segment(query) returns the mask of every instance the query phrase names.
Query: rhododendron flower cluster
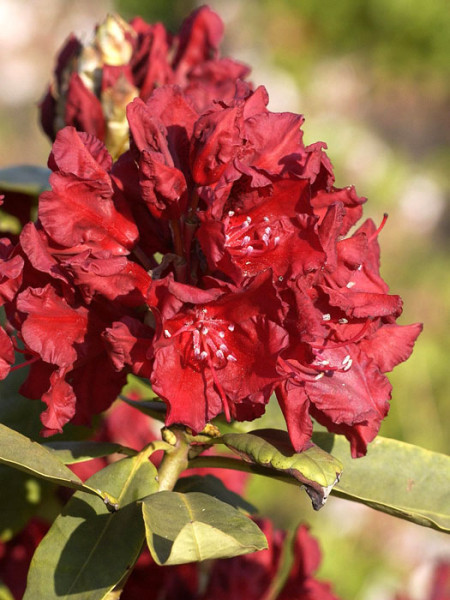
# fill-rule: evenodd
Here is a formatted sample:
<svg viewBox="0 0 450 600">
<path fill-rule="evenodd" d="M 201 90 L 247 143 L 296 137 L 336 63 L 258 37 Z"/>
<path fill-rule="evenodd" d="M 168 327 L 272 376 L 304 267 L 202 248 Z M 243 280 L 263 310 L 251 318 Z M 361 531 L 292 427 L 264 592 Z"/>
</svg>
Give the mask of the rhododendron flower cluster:
<svg viewBox="0 0 450 600">
<path fill-rule="evenodd" d="M 166 425 L 182 424 L 199 433 L 209 421 L 222 413 L 227 419 L 251 420 L 262 415 L 273 393 L 279 401 L 294 448 L 299 452 L 311 443 L 312 419 L 350 439 L 353 457 L 363 455 L 388 411 L 391 387 L 385 374 L 408 357 L 422 326 L 395 324 L 403 308 L 399 295 L 391 295 L 379 272 L 379 227 L 368 219 L 352 230 L 362 215 L 363 199 L 351 187 L 337 188 L 324 143 L 303 145 L 300 114 L 270 112 L 265 87 L 254 89 L 236 74 L 236 63 L 210 61 L 221 27 L 211 28 L 212 13 L 204 8 L 190 17 L 176 39 L 177 53 L 166 78 L 154 79 L 161 65 L 151 52 L 163 31 L 156 26 L 149 32 L 140 21 L 133 25 L 137 38 L 129 33 L 131 74 L 145 63 L 146 74 L 139 77 L 141 93 L 126 108 L 131 148 L 114 161 L 101 140 L 80 120 L 75 123 L 88 133 L 67 125 L 57 133 L 49 160 L 51 189 L 40 196 L 37 221 L 24 226 L 17 246 L 5 240 L 1 246 L 0 293 L 14 338 L 1 329 L 0 376 L 5 377 L 13 361 L 13 342 L 32 366 L 21 392 L 28 397 L 41 398 L 48 407 L 42 415 L 45 436 L 61 431 L 66 422 L 83 423 L 112 404 L 130 372 L 147 380 L 167 406 Z M 211 73 L 219 64 L 228 81 L 224 95 L 213 85 L 201 103 L 192 91 L 193 74 Z"/>
</svg>

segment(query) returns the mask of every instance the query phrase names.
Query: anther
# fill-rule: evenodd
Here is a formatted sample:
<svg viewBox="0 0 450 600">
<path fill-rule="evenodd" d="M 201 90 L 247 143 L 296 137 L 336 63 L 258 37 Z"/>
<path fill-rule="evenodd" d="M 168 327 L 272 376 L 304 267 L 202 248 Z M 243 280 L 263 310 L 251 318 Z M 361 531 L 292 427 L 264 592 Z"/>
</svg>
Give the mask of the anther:
<svg viewBox="0 0 450 600">
<path fill-rule="evenodd" d="M 330 321 L 331 317 L 332 316 L 328 313 L 326 313 L 322 315 L 322 319 L 325 321 Z"/>
<path fill-rule="evenodd" d="M 349 321 L 345 318 L 341 318 L 337 321 L 341 324 L 347 324 L 348 322 Z"/>
<path fill-rule="evenodd" d="M 232 332 L 234 331 L 235 327 L 235 325 L 233 324 L 229 324 L 228 326 L 228 330 Z"/>
<path fill-rule="evenodd" d="M 351 281 L 349 281 L 346 285 L 346 287 L 350 289 L 351 288 L 355 285 L 355 282 Z"/>
<path fill-rule="evenodd" d="M 164 336 L 165 338 L 169 338 L 171 337 L 171 333 L 166 329 L 164 331 Z"/>
<path fill-rule="evenodd" d="M 228 354 L 226 358 L 228 359 L 226 360 L 233 362 L 237 362 L 237 360 L 232 354 Z"/>
</svg>

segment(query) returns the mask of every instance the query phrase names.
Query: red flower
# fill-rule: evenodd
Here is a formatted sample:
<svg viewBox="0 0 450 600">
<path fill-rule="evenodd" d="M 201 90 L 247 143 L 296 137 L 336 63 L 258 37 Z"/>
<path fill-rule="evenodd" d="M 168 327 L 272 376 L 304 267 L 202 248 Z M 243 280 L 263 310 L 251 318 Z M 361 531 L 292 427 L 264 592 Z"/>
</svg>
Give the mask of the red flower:
<svg viewBox="0 0 450 600">
<path fill-rule="evenodd" d="M 125 116 L 126 105 L 137 96 L 146 101 L 157 87 L 167 84 L 181 85 L 199 110 L 203 110 L 212 104 L 217 98 L 232 99 L 235 92 L 236 80 L 247 76 L 249 71 L 247 67 L 230 59 L 219 58 L 219 48 L 223 35 L 223 25 L 219 16 L 207 6 L 203 6 L 192 13 L 183 23 L 178 34 L 172 37 L 161 24 L 150 25 L 138 18 L 127 24 L 118 16 L 110 15 L 96 30 L 94 39 L 91 44 L 83 46 L 72 34 L 58 56 L 54 79 L 41 105 L 41 122 L 44 130 L 53 141 L 58 130 L 69 125 L 93 135 L 104 141 L 114 156 L 122 154 L 128 147 L 128 128 Z"/>
<path fill-rule="evenodd" d="M 287 334 L 277 323 L 281 305 L 271 281 L 268 271 L 242 290 L 234 289 L 226 290 L 215 288 L 202 292 L 189 287 L 170 285 L 167 290 L 179 304 L 174 315 L 173 305 L 161 313 L 160 333 L 156 336 L 154 344 L 154 365 L 151 379 L 153 388 L 169 405 L 166 424 L 182 423 L 199 432 L 207 422 L 223 411 L 229 419 L 230 415 L 242 420 L 255 417 L 262 413 L 275 384 L 280 378 L 276 370 L 277 355 L 287 343 Z"/>
</svg>

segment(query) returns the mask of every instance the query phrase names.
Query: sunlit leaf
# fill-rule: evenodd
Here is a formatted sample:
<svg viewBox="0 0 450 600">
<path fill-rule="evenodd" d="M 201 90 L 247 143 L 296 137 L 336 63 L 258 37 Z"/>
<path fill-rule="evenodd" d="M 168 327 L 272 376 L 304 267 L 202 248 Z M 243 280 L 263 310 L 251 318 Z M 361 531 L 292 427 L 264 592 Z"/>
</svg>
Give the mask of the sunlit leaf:
<svg viewBox="0 0 450 600">
<path fill-rule="evenodd" d="M 113 463 L 90 478 L 87 483 L 92 487 L 107 487 L 116 496 L 121 507 L 117 512 L 109 513 L 103 502 L 95 497 L 77 493 L 72 497 L 35 552 L 29 572 L 27 589 L 23 600 L 43 599 L 102 600 L 116 586 L 133 566 L 139 555 L 145 535 L 140 506 L 136 502 L 157 490 L 156 469 L 146 456 L 139 455 Z"/>
<path fill-rule="evenodd" d="M 0 423 L 0 463 L 7 465 L 54 483 L 99 496 L 104 501 L 112 505 L 116 504 L 114 497 L 100 489 L 86 485 L 48 449 Z"/>
<path fill-rule="evenodd" d="M 176 492 L 163 491 L 148 497 L 143 501 L 142 506 L 145 524 L 147 543 L 154 560 L 161 565 L 172 565 L 218 558 L 227 558 L 267 548 L 266 538 L 254 522 L 230 505 L 206 494 L 195 492 L 185 494 Z"/>
<path fill-rule="evenodd" d="M 338 481 L 342 471 L 342 464 L 337 459 L 315 445 L 299 454 L 294 451 L 290 442 L 287 432 L 273 429 L 262 429 L 247 433 L 232 433 L 226 434 L 222 437 L 223 441 L 228 447 L 236 452 L 247 462 L 291 476 L 304 485 L 306 491 L 310 497 L 314 508 L 317 510 L 323 506 L 332 488 Z"/>
<path fill-rule="evenodd" d="M 334 488 L 333 493 L 337 496 L 362 503 L 392 515 L 445 532 L 450 532 L 450 457 L 409 444 L 392 439 L 378 437 L 369 445 L 367 454 L 364 458 L 352 459 L 350 455 L 349 444 L 343 437 L 325 433 L 316 433 L 313 438 L 318 445 L 328 448 L 341 460 L 344 466 L 344 473 L 338 485 Z"/>
</svg>

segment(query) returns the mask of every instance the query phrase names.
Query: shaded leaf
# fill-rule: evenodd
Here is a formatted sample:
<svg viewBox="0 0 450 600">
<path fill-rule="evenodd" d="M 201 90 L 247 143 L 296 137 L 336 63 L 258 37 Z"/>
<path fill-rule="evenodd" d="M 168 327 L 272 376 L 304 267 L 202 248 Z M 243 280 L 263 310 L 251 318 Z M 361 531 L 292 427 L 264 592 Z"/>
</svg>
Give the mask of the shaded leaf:
<svg viewBox="0 0 450 600">
<path fill-rule="evenodd" d="M 366 457 L 355 459 L 350 458 L 349 444 L 345 438 L 326 433 L 315 433 L 313 439 L 319 446 L 332 447 L 333 454 L 341 460 L 344 466 L 344 476 L 333 491 L 336 496 L 359 502 L 386 513 L 429 527 L 445 532 L 450 533 L 450 457 L 409 444 L 392 439 L 378 437 L 369 445 Z"/>
<path fill-rule="evenodd" d="M 144 414 L 153 418 L 160 421 L 164 422 L 166 417 L 166 406 L 163 402 L 159 401 L 149 400 L 135 401 L 130 399 L 125 396 L 121 395 L 120 399 L 127 403 L 131 407 L 135 408 Z"/>
<path fill-rule="evenodd" d="M 51 172 L 49 168 L 33 165 L 19 165 L 0 169 L 0 190 L 19 192 L 31 195 L 38 195 L 43 191 L 49 188 L 49 176 Z"/>
<path fill-rule="evenodd" d="M 0 423 L 0 463 L 7 465 L 54 483 L 91 494 L 95 494 L 108 504 L 114 507 L 117 503 L 113 496 L 98 489 L 85 484 L 48 449 L 25 436 L 5 426 Z"/>
<path fill-rule="evenodd" d="M 45 443 L 44 447 L 48 448 L 63 464 L 72 464 L 106 456 L 115 453 L 131 455 L 138 454 L 133 450 L 114 443 L 105 442 L 85 441 L 58 441 Z"/>
<path fill-rule="evenodd" d="M 267 548 L 267 543 L 265 537 L 256 524 L 230 505 L 206 494 L 194 492 L 184 494 L 176 492 L 162 491 L 145 499 L 142 504 L 148 546 L 155 561 L 160 565 L 172 565 L 218 558 L 227 558 Z"/>
<path fill-rule="evenodd" d="M 318 510 L 324 505 L 331 490 L 338 481 L 342 472 L 342 463 L 337 459 L 315 445 L 299 454 L 295 452 L 290 442 L 288 432 L 272 429 L 262 429 L 247 433 L 230 433 L 222 436 L 223 442 L 231 449 L 236 452 L 246 461 L 256 465 L 271 469 L 277 472 L 290 475 L 302 484 L 310 497 L 314 509 Z"/>
<path fill-rule="evenodd" d="M 104 504 L 97 498 L 76 492 L 54 523 L 36 551 L 31 564 L 24 600 L 33 600 L 37 599 L 54 600 L 63 598 L 73 600 L 102 600 L 119 583 L 138 558 L 145 536 L 140 507 L 136 501 L 157 491 L 156 468 L 145 456 L 140 455 L 111 464 L 87 480 L 91 487 L 108 487 L 117 497 L 121 507 L 116 513 L 109 513 Z"/>
<path fill-rule="evenodd" d="M 249 514 L 257 513 L 257 509 L 238 494 L 228 489 L 220 479 L 210 474 L 206 475 L 195 475 L 179 479 L 175 487 L 175 491 L 184 493 L 191 492 L 199 492 L 207 494 L 216 498 L 228 504 Z"/>
</svg>

